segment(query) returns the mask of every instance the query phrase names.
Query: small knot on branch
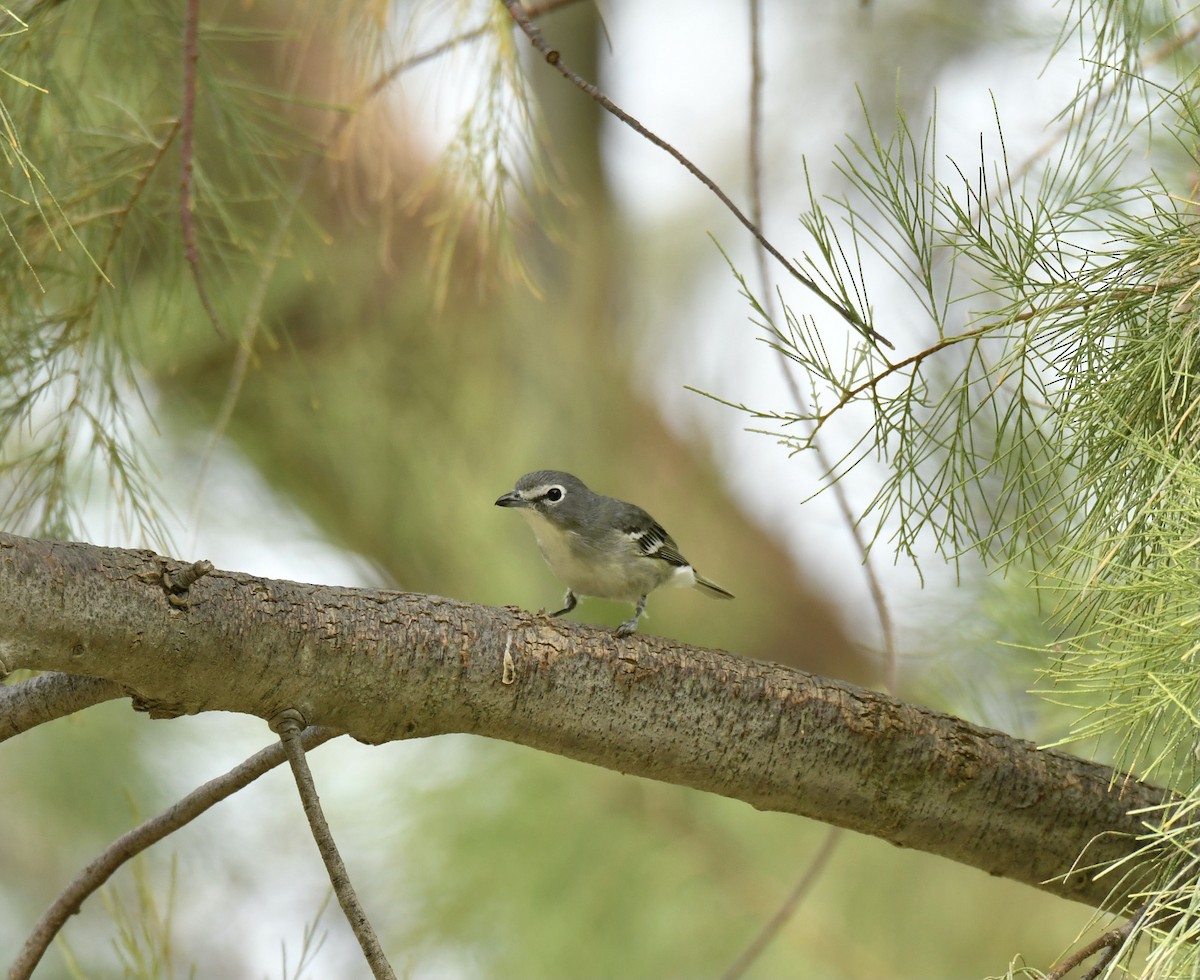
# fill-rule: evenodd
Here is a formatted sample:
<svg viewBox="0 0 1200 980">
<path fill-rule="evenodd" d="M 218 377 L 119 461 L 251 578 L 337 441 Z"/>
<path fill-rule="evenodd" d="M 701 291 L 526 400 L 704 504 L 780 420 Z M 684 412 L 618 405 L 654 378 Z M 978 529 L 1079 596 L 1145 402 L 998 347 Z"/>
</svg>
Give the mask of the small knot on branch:
<svg viewBox="0 0 1200 980">
<path fill-rule="evenodd" d="M 164 590 L 169 604 L 176 609 L 186 609 L 189 604 L 189 591 L 191 586 L 202 577 L 214 571 L 214 565 L 209 560 L 202 560 L 188 564 L 174 571 L 168 570 L 166 560 L 151 553 L 150 558 L 154 561 L 155 567 L 137 574 L 137 578 L 146 584 L 159 586 Z"/>
<path fill-rule="evenodd" d="M 171 592 L 177 594 L 185 593 L 191 586 L 202 577 L 212 572 L 214 568 L 213 563 L 205 559 L 190 564 L 174 573 L 165 573 L 164 578 L 166 588 Z"/>
<path fill-rule="evenodd" d="M 279 712 L 269 720 L 270 729 L 282 738 L 286 738 L 298 735 L 307 725 L 303 715 L 296 709 L 288 708 Z"/>
</svg>

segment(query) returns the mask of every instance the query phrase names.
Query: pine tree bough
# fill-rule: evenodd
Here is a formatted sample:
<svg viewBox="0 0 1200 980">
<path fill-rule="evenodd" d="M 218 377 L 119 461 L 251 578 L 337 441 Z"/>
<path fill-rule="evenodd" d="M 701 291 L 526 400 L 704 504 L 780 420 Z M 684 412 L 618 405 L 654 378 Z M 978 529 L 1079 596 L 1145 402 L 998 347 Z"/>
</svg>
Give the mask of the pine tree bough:
<svg viewBox="0 0 1200 980">
<path fill-rule="evenodd" d="M 224 709 L 270 719 L 287 708 L 297 709 L 307 725 L 329 726 L 370 744 L 460 731 L 503 739 L 612 769 L 721 794 L 763 809 L 802 815 L 939 855 L 1091 905 L 1128 908 L 1134 875 L 1096 877 L 1091 869 L 1134 854 L 1149 817 L 1135 812 L 1165 802 L 1166 791 L 1095 764 L 845 683 L 645 635 L 617 639 L 613 633 L 515 610 L 482 607 L 436 596 L 301 584 L 217 571 L 139 551 L 28 539 L 0 533 L 0 672 L 23 668 L 90 676 L 119 684 L 139 708 L 160 716 Z M 187 582 L 186 602 L 179 602 L 180 582 Z"/>
</svg>

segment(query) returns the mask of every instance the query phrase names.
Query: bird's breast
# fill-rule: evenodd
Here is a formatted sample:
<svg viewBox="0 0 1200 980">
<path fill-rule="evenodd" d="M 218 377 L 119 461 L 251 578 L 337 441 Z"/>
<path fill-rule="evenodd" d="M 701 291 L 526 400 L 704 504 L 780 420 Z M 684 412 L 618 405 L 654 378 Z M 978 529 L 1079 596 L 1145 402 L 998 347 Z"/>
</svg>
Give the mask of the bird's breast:
<svg viewBox="0 0 1200 980">
<path fill-rule="evenodd" d="M 557 577 L 571 590 L 580 595 L 620 601 L 634 602 L 683 570 L 674 568 L 660 560 L 646 558 L 633 551 L 632 546 L 619 532 L 614 532 L 610 539 L 590 543 L 581 533 L 562 528 L 534 511 L 522 510 L 523 514 L 533 530 L 544 558 Z M 623 546 L 630 550 L 624 556 L 619 549 Z"/>
</svg>

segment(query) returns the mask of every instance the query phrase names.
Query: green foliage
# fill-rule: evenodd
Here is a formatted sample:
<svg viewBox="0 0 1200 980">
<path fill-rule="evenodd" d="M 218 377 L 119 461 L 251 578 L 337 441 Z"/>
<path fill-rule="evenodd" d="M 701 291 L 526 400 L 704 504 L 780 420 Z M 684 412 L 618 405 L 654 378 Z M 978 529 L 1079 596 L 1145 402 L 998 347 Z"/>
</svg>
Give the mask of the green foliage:
<svg viewBox="0 0 1200 980">
<path fill-rule="evenodd" d="M 131 896 L 116 887 L 107 887 L 101 892 L 105 908 L 112 921 L 114 929 L 112 944 L 125 977 L 131 980 L 160 980 L 181 975 L 192 977 L 196 976 L 194 968 L 182 974 L 177 973 L 171 935 L 176 883 L 176 862 L 172 860 L 164 904 L 163 888 L 160 882 L 152 880 L 148 870 L 149 862 L 142 856 L 132 861 L 133 885 Z M 81 964 L 64 936 L 58 940 L 70 976 L 81 979 L 95 974 L 95 963 Z"/>
<path fill-rule="evenodd" d="M 1086 739 L 1127 766 L 1185 793 L 1186 803 L 1147 817 L 1146 856 L 1159 871 L 1137 934 L 1149 938 L 1154 975 L 1190 975 L 1195 961 L 1197 762 L 1200 739 L 1200 562 L 1200 364 L 1196 205 L 1170 174 L 1178 147 L 1192 158 L 1200 139 L 1193 85 L 1197 65 L 1184 56 L 1188 24 L 1167 5 L 1096 3 L 1073 5 L 1059 46 L 1080 42 L 1092 73 L 1063 113 L 1050 157 L 1012 164 L 997 114 L 995 137 L 981 136 L 979 159 L 971 165 L 941 156 L 935 119 L 919 134 L 900 113 L 887 134 L 868 118 L 868 138 L 843 148 L 839 168 L 850 190 L 840 200 L 814 201 L 805 222 L 817 245 L 808 260 L 816 275 L 864 302 L 890 275 L 893 292 L 906 288 L 930 335 L 916 352 L 895 359 L 861 342 L 835 358 L 814 322 L 789 312 L 775 323 L 738 277 L 769 342 L 812 378 L 811 411 L 752 411 L 797 452 L 836 431 L 853 447 L 828 476 L 837 481 L 869 457 L 885 460 L 889 473 L 860 519 L 915 562 L 929 540 L 952 563 L 972 551 L 992 567 L 1026 569 L 1056 615 L 1060 634 L 1044 647 L 1046 696 L 1073 709 L 1071 740 Z"/>
<path fill-rule="evenodd" d="M 321 923 L 328 909 L 334 893 L 331 887 L 319 907 L 312 921 L 305 924 L 294 968 L 289 966 L 288 949 L 286 944 L 281 944 L 281 965 L 280 976 L 285 980 L 302 980 L 305 974 L 313 965 L 325 943 L 327 932 L 321 927 Z"/>
<path fill-rule="evenodd" d="M 430 58 L 430 52 L 387 63 L 387 10 L 379 3 L 205 5 L 198 30 L 195 92 L 185 93 L 181 71 L 182 7 L 142 0 L 114 6 L 82 0 L 67 5 L 31 4 L 24 20 L 0 7 L 0 144 L 8 167 L 0 182 L 0 232 L 13 247 L 0 250 L 0 320 L 0 522 L 12 529 L 65 537 L 80 527 L 83 508 L 104 487 L 129 530 L 164 544 L 153 480 L 139 446 L 157 422 L 138 363 L 222 356 L 236 340 L 242 347 L 217 424 L 218 434 L 226 428 L 256 346 L 280 343 L 261 320 L 279 262 L 320 229 L 304 194 L 322 162 L 352 142 L 353 127 L 380 94 L 403 71 Z M 482 283 L 492 272 L 534 286 L 518 245 L 523 221 L 555 187 L 502 7 L 493 5 L 484 24 L 458 37 L 474 53 L 480 95 L 464 113 L 441 167 L 407 193 L 409 211 L 426 213 L 436 307 L 445 303 L 453 277 L 472 271 Z M 188 155 L 183 135 L 191 105 L 195 143 Z M 191 170 L 191 199 L 180 197 L 181 180 Z"/>
<path fill-rule="evenodd" d="M 469 38 L 474 70 L 479 76 L 478 88 L 458 120 L 455 133 L 437 166 L 431 168 L 423 181 L 408 196 L 412 209 L 436 201 L 428 222 L 432 236 L 429 249 L 435 308 L 441 310 L 465 263 L 474 268 L 478 288 L 493 277 L 522 284 L 540 299 L 541 292 L 519 241 L 530 234 L 530 220 L 548 232 L 552 226 L 544 218 L 548 200 L 565 198 L 565 191 L 539 127 L 532 95 L 517 57 L 511 20 L 501 3 L 492 4 L 483 29 L 465 30 L 460 36 Z"/>
<path fill-rule="evenodd" d="M 180 200 L 183 113 L 189 104 L 180 81 L 181 8 L 145 1 L 113 6 L 84 2 L 35 9 L 27 24 L 8 14 L 9 32 L 0 39 L 0 65 L 11 84 L 0 84 L 0 132 L 7 170 L 0 180 L 0 227 L 14 246 L 0 251 L 0 273 L 7 285 L 0 299 L 5 330 L 0 351 L 0 519 L 7 527 L 64 537 L 77 527 L 94 483 L 110 485 L 109 496 L 130 529 L 162 542 L 157 502 L 139 445 L 156 424 L 135 363 L 147 336 L 162 345 L 217 347 L 230 324 L 256 323 L 258 309 L 228 283 L 250 283 L 286 246 L 295 203 L 291 192 L 299 164 L 323 153 L 325 126 L 311 124 L 311 115 L 340 110 L 270 81 L 260 69 L 307 17 L 325 16 L 352 45 L 365 32 L 378 37 L 376 25 L 298 4 L 289 23 L 201 21 L 194 109 L 196 140 L 191 156 L 192 198 Z M 195 278 L 205 282 L 217 322 L 201 308 Z M 193 239 L 197 272 L 185 261 Z"/>
<path fill-rule="evenodd" d="M 1056 49 L 1085 65 L 1080 89 L 1062 108 L 1049 157 L 1010 161 L 998 112 L 976 160 L 943 158 L 936 125 L 868 122 L 865 135 L 842 148 L 837 164 L 848 189 L 839 200 L 815 200 L 803 221 L 814 242 L 805 271 L 838 301 L 899 340 L 887 321 L 913 319 L 929 326 L 920 348 L 893 360 L 866 343 L 835 350 L 827 329 L 787 308 L 777 322 L 739 279 L 769 342 L 808 376 L 810 410 L 756 412 L 792 450 L 837 431 L 849 435 L 830 480 L 876 457 L 890 468 L 862 517 L 870 537 L 917 562 L 928 541 L 952 564 L 969 555 L 1031 576 L 1059 618 L 1052 642 L 1032 627 L 1004 639 L 1043 651 L 1044 695 L 1073 712 L 1071 734 L 1187 795 L 1185 804 L 1147 816 L 1146 855 L 1161 866 L 1142 925 L 1155 974 L 1194 972 L 1200 687 L 1196 670 L 1200 616 L 1200 418 L 1196 204 L 1188 181 L 1200 135 L 1195 73 L 1173 6 L 1079 0 L 1067 7 Z M 381 86 L 383 4 L 298 4 L 279 21 L 221 21 L 219 5 L 204 4 L 191 209 L 200 273 L 212 286 L 216 324 L 198 300 L 183 230 L 179 3 L 32 3 L 21 18 L 0 7 L 0 237 L 0 525 L 62 537 L 77 529 L 91 486 L 106 487 L 129 525 L 161 538 L 152 478 L 137 446 L 158 412 L 139 371 L 215 361 L 236 337 L 239 368 L 215 382 L 228 390 L 221 430 L 260 347 L 291 344 L 262 319 L 278 263 L 321 224 L 302 204 L 306 185 L 351 118 Z M 790 882 L 778 859 L 794 823 L 756 814 L 754 839 L 721 802 L 618 779 L 560 798 L 565 771 L 521 765 L 481 803 L 480 776 L 428 822 L 444 845 L 421 854 L 411 884 L 425 916 L 402 936 L 417 956 L 454 947 L 494 975 L 566 975 L 586 960 L 602 975 L 705 973 L 728 961 Z M 463 266 L 537 287 L 518 247 L 555 185 L 504 11 L 498 3 L 472 39 L 481 95 L 462 116 L 441 167 L 407 197 L 430 221 L 433 305 L 445 304 Z M 426 338 L 422 328 L 387 336 L 387 349 L 297 372 L 341 369 L 359 382 L 410 384 L 407 425 L 373 425 L 355 448 L 365 458 L 416 458 L 444 486 L 457 486 L 437 418 L 463 431 L 483 430 L 494 403 L 449 399 L 441 380 L 452 368 L 412 356 Z M 110 895 L 120 957 L 133 976 L 171 975 L 170 916 L 139 877 L 133 901 Z M 330 291 L 325 306 L 297 290 L 315 318 L 358 324 L 371 313 L 417 322 L 409 281 L 399 275 L 395 308 Z M 309 66 L 273 75 L 257 68 L 318 31 L 347 56 L 311 91 L 301 84 Z M 445 360 L 486 362 L 480 387 L 523 369 L 477 338 L 493 327 L 488 313 Z M 845 906 L 899 922 L 894 887 L 865 889 Z M 346 509 L 338 472 L 304 477 L 317 508 Z M 851 967 L 869 975 L 886 953 L 832 950 L 813 974 Z M 377 512 L 396 506 L 396 472 L 373 490 L 383 503 L 363 512 L 361 537 L 379 536 Z M 313 421 L 293 412 L 285 454 L 304 463 Z M 341 272 L 338 262 L 306 259 L 288 270 L 293 281 Z M 414 568 L 458 560 L 413 538 Z M 295 976 L 320 946 L 306 927 Z M 479 902 L 480 890 L 499 879 L 510 892 Z M 909 302 L 873 307 L 889 285 Z M 542 359 L 553 363 L 553 330 L 539 338 Z M 732 923 L 693 939 L 696 921 Z M 788 950 L 759 969 L 789 971 Z M 338 261 L 364 266 L 355 247 L 343 247 Z M 561 403 L 578 388 L 563 374 Z"/>
</svg>

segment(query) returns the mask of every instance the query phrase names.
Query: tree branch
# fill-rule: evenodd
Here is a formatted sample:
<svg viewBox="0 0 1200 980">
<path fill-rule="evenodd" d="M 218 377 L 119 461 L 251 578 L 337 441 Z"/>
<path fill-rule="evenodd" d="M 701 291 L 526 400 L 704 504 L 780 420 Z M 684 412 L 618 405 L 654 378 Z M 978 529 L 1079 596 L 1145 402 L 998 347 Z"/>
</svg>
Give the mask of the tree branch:
<svg viewBox="0 0 1200 980">
<path fill-rule="evenodd" d="M 1045 976 L 1045 980 L 1060 980 L 1090 957 L 1101 953 L 1096 962 L 1082 980 L 1096 980 L 1123 949 L 1138 925 L 1148 906 L 1144 903 L 1139 910 L 1125 923 L 1106 932 L 1059 962 Z"/>
<path fill-rule="evenodd" d="M 782 254 L 719 186 L 703 171 L 681 152 L 611 100 L 593 84 L 566 66 L 558 51 L 550 47 L 531 18 L 532 12 L 525 9 L 520 0 L 501 0 L 513 20 L 535 48 L 555 70 L 624 124 L 672 157 L 716 196 L 742 225 L 754 236 L 755 240 L 803 286 L 832 309 L 846 322 L 871 342 L 894 349 L 894 345 L 846 303 L 827 293 L 810 277 L 806 275 Z"/>
<path fill-rule="evenodd" d="M 118 684 L 96 677 L 87 677 L 55 672 L 34 677 L 10 686 L 0 686 L 0 742 L 34 727 L 74 713 L 104 701 L 117 699 L 128 694 Z"/>
<path fill-rule="evenodd" d="M 180 120 L 181 143 L 180 158 L 181 169 L 180 184 L 180 217 L 185 259 L 191 270 L 198 298 L 215 331 L 223 341 L 228 338 L 220 317 L 209 296 L 201 268 L 194 219 L 193 181 L 194 173 L 194 143 L 193 138 L 196 104 L 196 66 L 199 56 L 198 42 L 200 7 L 200 0 L 186 0 L 183 45 L 184 80 Z"/>
<path fill-rule="evenodd" d="M 1138 812 L 1170 801 L 1169 792 L 1104 767 L 855 686 L 642 634 L 619 640 L 613 633 L 507 608 L 494 610 L 435 596 L 301 584 L 212 570 L 182 594 L 163 586 L 187 565 L 146 552 L 35 540 L 0 533 L 0 672 L 23 667 L 98 676 L 124 686 L 153 718 L 221 709 L 269 718 L 294 706 L 310 724 L 333 727 L 369 744 L 459 731 L 503 739 L 605 767 L 737 798 L 761 809 L 799 814 L 942 856 L 1091 905 L 1124 909 L 1144 879 L 1132 864 L 1121 882 L 1091 872 L 1137 853 L 1147 818 Z"/>
<path fill-rule="evenodd" d="M 61 892 L 38 921 L 10 970 L 9 980 L 28 980 L 52 942 L 72 914 L 124 864 L 228 797 L 284 761 L 285 753 L 282 744 L 277 743 L 264 749 L 229 771 L 197 788 L 167 810 L 126 833 L 111 844 Z M 309 750 L 336 736 L 337 732 L 327 729 L 307 728 L 300 737 L 302 747 Z"/>
<path fill-rule="evenodd" d="M 368 917 L 358 898 L 347 869 L 340 855 L 319 800 L 301 736 L 303 719 L 294 709 L 286 709 L 271 720 L 271 727 L 278 735 L 288 759 L 310 829 L 328 873 L 334 892 L 376 980 L 395 980 L 395 974 L 387 959 Z"/>
</svg>

